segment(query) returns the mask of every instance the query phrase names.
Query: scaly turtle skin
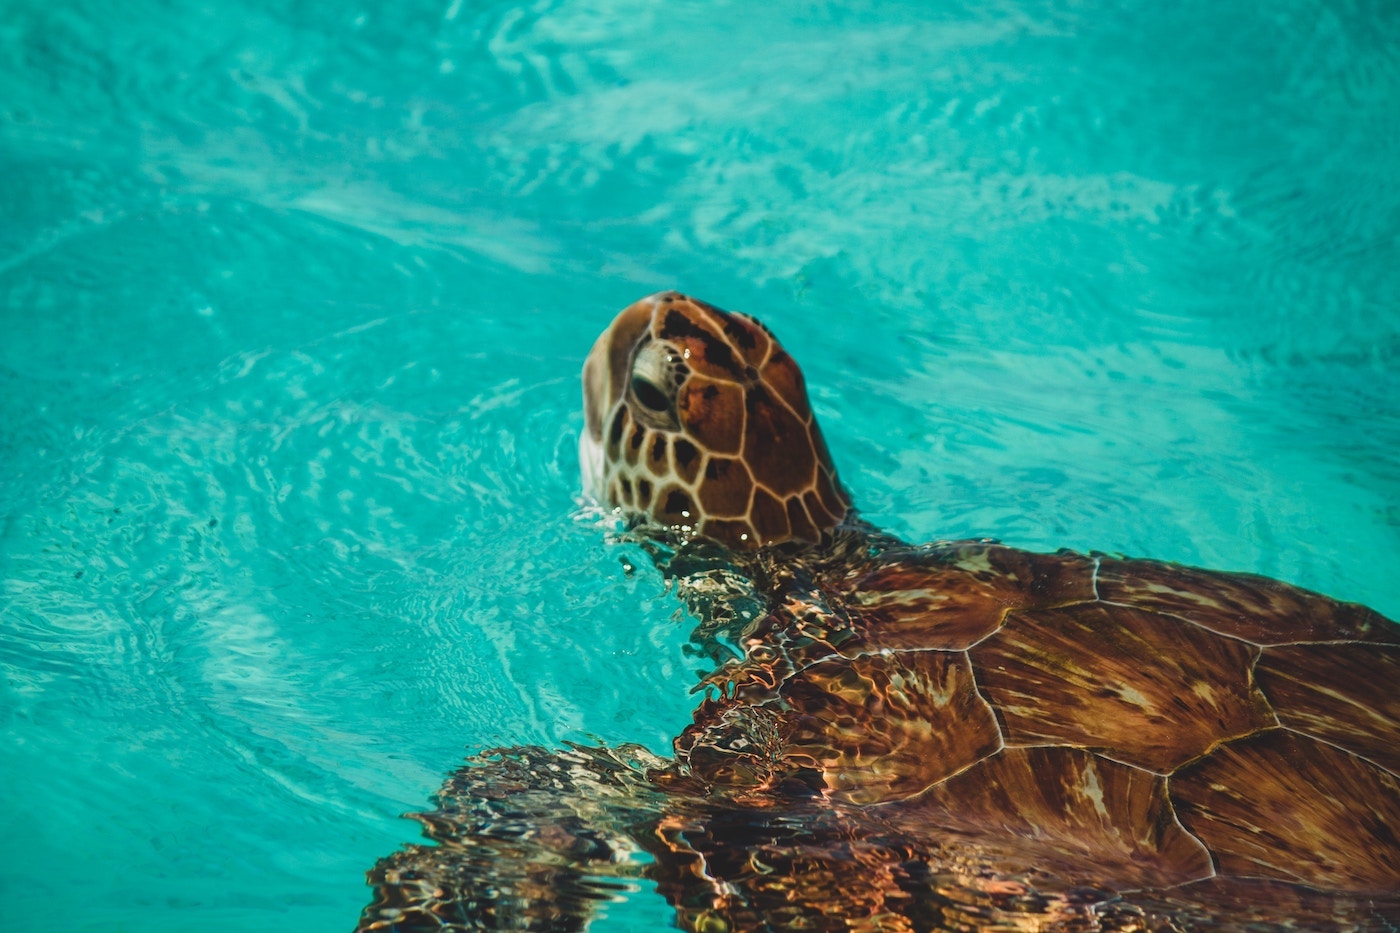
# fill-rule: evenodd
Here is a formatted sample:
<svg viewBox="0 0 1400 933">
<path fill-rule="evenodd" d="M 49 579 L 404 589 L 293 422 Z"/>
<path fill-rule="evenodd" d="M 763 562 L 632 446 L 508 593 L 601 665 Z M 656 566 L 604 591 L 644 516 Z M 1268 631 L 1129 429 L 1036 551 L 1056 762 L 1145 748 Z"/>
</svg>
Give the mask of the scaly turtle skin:
<svg viewBox="0 0 1400 933">
<path fill-rule="evenodd" d="M 509 750 L 480 756 L 448 781 L 433 813 L 419 815 L 437 847 L 412 846 L 382 861 L 369 876 L 377 891 L 360 929 L 583 929 L 593 906 L 628 878 L 647 876 L 674 905 L 679 926 L 689 930 L 1180 929 L 1395 929 L 1400 906 L 1400 629 L 1377 613 L 1263 578 L 1094 554 L 1033 554 L 981 540 L 908 547 L 855 519 L 813 417 L 799 368 L 758 322 L 670 292 L 631 305 L 598 340 L 584 368 L 586 425 L 580 456 L 588 491 L 652 535 L 653 549 L 711 635 L 726 628 L 742 651 L 707 677 L 708 692 L 668 762 L 638 749 Z"/>
</svg>

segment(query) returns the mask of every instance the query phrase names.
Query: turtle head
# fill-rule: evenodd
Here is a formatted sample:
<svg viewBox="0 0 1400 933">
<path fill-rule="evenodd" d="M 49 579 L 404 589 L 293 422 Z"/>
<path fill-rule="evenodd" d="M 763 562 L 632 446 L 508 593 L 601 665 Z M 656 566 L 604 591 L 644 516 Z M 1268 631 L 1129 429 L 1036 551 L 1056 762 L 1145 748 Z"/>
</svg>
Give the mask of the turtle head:
<svg viewBox="0 0 1400 933">
<path fill-rule="evenodd" d="M 791 541 L 814 543 L 842 521 L 850 507 L 810 407 L 801 370 L 765 327 L 746 315 L 730 313 L 672 291 L 644 298 L 621 312 L 595 343 L 583 370 L 586 425 L 579 444 L 585 490 L 603 504 L 632 517 L 699 534 L 741 551 Z"/>
</svg>

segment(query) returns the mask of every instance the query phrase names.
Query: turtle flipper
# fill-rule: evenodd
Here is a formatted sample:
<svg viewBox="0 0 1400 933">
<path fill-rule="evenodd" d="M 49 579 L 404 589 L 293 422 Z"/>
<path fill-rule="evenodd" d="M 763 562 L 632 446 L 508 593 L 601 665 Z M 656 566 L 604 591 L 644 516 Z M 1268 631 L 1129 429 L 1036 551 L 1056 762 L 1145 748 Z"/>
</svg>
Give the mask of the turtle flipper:
<svg viewBox="0 0 1400 933">
<path fill-rule="evenodd" d="M 1281 912 L 1308 929 L 1394 930 L 1394 905 L 1366 899 L 1340 900 L 1276 884 L 1262 897 L 1250 899 L 1251 888 L 1216 879 L 1157 895 L 1144 891 L 1122 897 L 1035 869 L 1036 850 L 1014 865 L 985 848 L 983 834 L 944 831 L 900 812 L 782 791 L 730 796 L 640 749 L 574 748 L 557 752 L 524 747 L 479 755 L 445 781 L 432 812 L 415 814 L 433 845 L 411 844 L 381 861 L 367 874 L 374 896 L 356 931 L 584 931 L 605 902 L 616 899 L 646 877 L 675 910 L 676 927 L 698 933 L 736 933 L 740 931 L 925 931 L 1001 929 L 1078 932 L 1205 928 L 1256 933 L 1287 930 L 1291 924 L 1268 922 Z"/>
<path fill-rule="evenodd" d="M 475 756 L 446 781 L 436 797 L 437 809 L 412 815 L 436 845 L 412 844 L 381 860 L 366 876 L 375 894 L 360 919 L 357 931 L 417 931 L 520 930 L 561 932 L 584 930 L 598 903 L 616 898 L 642 870 L 629 856 L 639 851 L 634 839 L 656 823 L 662 810 L 662 794 L 647 781 L 646 770 L 666 762 L 635 746 L 613 749 L 573 746 L 555 753 L 538 747 L 488 751 Z"/>
<path fill-rule="evenodd" d="M 367 874 L 374 896 L 361 915 L 357 933 L 504 930 L 570 932 L 586 930 L 600 903 L 615 899 L 645 876 L 675 909 L 677 928 L 692 931 L 946 930 L 962 924 L 1014 923 L 1034 931 L 1065 924 L 1094 930 L 1094 900 L 1056 895 L 1047 897 L 984 871 L 975 855 L 949 852 L 908 835 L 874 811 L 813 796 L 759 793 L 732 797 L 641 749 L 570 747 L 560 752 L 528 747 L 481 753 L 448 778 L 436 797 L 437 809 L 414 815 L 433 844 L 412 844 L 383 859 Z M 632 857 L 646 852 L 650 865 Z"/>
<path fill-rule="evenodd" d="M 975 856 L 925 844 L 883 822 L 867 809 L 812 798 L 767 807 L 716 801 L 684 801 L 662 820 L 647 845 L 655 859 L 647 873 L 676 910 L 679 929 L 708 933 L 803 931 L 927 933 L 968 929 L 1069 930 L 1112 930 L 1100 913 L 1101 891 L 1042 896 L 1025 884 L 986 873 Z"/>
</svg>

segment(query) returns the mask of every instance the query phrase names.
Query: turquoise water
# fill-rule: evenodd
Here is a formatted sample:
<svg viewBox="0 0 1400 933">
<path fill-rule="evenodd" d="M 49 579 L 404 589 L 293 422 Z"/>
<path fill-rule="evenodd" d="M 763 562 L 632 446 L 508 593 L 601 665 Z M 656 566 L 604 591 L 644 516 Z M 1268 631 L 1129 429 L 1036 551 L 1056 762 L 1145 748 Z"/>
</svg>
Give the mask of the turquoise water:
<svg viewBox="0 0 1400 933">
<path fill-rule="evenodd" d="M 398 814 L 420 807 L 464 753 L 484 746 L 590 738 L 665 748 L 688 717 L 699 661 L 682 651 L 691 625 L 637 553 L 610 543 L 576 496 L 577 370 L 595 335 L 621 305 L 667 286 L 764 317 L 802 363 L 844 479 L 867 518 L 912 539 L 990 535 L 1023 547 L 1101 549 L 1267 574 L 1400 615 L 1400 11 L 1385 3 L 1180 4 L 1000 3 L 399 2 L 394 4 L 9 0 L 0 11 L 0 886 L 9 921 L 32 930 L 348 930 L 367 897 L 362 872 L 418 832 Z M 645 888 L 610 908 L 600 930 L 664 926 L 670 910 Z"/>
</svg>

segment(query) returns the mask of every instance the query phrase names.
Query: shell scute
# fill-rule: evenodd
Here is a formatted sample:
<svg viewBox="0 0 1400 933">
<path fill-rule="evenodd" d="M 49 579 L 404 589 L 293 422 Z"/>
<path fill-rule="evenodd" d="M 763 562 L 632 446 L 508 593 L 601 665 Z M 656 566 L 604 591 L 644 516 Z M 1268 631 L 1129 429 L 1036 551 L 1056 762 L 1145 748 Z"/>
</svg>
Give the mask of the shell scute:
<svg viewBox="0 0 1400 933">
<path fill-rule="evenodd" d="M 893 648 L 965 649 L 996 631 L 1010 610 L 1059 606 L 1093 599 L 1093 560 L 1074 554 L 1035 554 L 997 545 L 964 542 L 920 549 L 886 551 L 876 568 L 866 568 L 840 583 L 840 594 L 871 645 Z"/>
<path fill-rule="evenodd" d="M 1011 841 L 1006 857 L 1014 860 L 999 867 L 1015 872 L 1030 869 L 1051 870 L 1067 883 L 1083 882 L 1127 889 L 1182 883 L 1209 877 L 1213 872 L 1210 854 L 1177 822 L 1163 778 L 1073 747 L 1007 748 L 907 802 L 890 805 L 889 809 L 926 823 L 981 836 L 989 829 Z"/>
<path fill-rule="evenodd" d="M 777 712 L 769 707 L 755 706 L 731 699 L 707 699 L 698 709 L 691 724 L 674 742 L 676 753 L 686 759 L 689 774 L 715 787 L 729 788 L 741 791 L 767 786 L 783 768 L 778 730 L 779 720 Z"/>
<path fill-rule="evenodd" d="M 827 659 L 803 669 L 781 686 L 780 695 L 786 707 L 783 744 L 786 757 L 820 772 L 831 796 L 857 803 L 873 803 L 911 796 L 998 750 L 1002 743 L 993 712 L 977 691 L 967 656 L 960 652 L 924 651 Z"/>
<path fill-rule="evenodd" d="M 1326 641 L 1400 641 L 1400 627 L 1373 610 L 1357 604 L 1345 603 L 1258 575 L 1207 571 L 1157 561 L 1112 559 L 1102 558 L 1098 573 L 1098 595 L 1106 601 L 1173 614 L 1216 632 L 1263 646 Z"/>
<path fill-rule="evenodd" d="M 1154 772 L 1167 773 L 1224 740 L 1276 726 L 1278 721 L 1249 674 L 1258 649 L 1165 615 L 1114 605 L 1096 604 L 1010 613 L 1004 626 L 970 652 L 982 691 L 999 711 L 1008 745 L 1064 744 L 1098 750 L 1110 757 Z"/>
<path fill-rule="evenodd" d="M 1400 779 L 1371 763 L 1325 743 L 1280 728 L 1231 742 L 1170 778 L 1170 790 L 1182 823 L 1211 849 L 1223 874 L 1272 878 L 1340 892 L 1393 894 L 1400 889 Z"/>
<path fill-rule="evenodd" d="M 1255 669 L 1255 677 L 1285 727 L 1319 738 L 1370 760 L 1396 775 L 1400 770 L 1400 647 L 1359 643 L 1288 646 L 1264 649 Z"/>
</svg>

